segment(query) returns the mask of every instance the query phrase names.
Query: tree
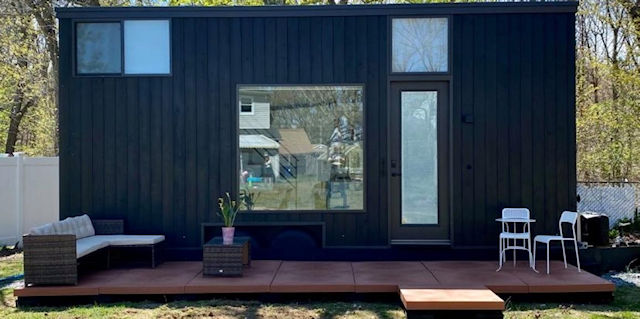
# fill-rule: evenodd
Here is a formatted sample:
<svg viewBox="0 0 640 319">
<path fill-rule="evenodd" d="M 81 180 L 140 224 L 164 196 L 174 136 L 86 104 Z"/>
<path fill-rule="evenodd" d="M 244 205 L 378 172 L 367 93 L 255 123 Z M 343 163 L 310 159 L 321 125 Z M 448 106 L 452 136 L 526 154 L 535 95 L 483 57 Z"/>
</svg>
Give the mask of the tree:
<svg viewBox="0 0 640 319">
<path fill-rule="evenodd" d="M 609 181 L 640 180 L 640 68 L 638 59 L 640 51 L 638 15 L 638 1 L 620 0 L 586 0 L 581 2 L 577 19 L 577 88 L 577 121 L 578 175 L 580 180 L 602 180 Z"/>
<path fill-rule="evenodd" d="M 8 3 L 6 9 L 12 13 L 0 16 L 0 72 L 3 76 L 0 80 L 0 107 L 1 117 L 6 121 L 6 136 L 4 141 L 6 153 L 13 153 L 19 137 L 19 128 L 26 114 L 33 108 L 41 104 L 46 104 L 52 102 L 51 90 L 54 86 L 51 81 L 50 74 L 51 65 L 48 56 L 47 47 L 26 8 L 20 3 Z"/>
<path fill-rule="evenodd" d="M 0 129 L 5 133 L 0 138 L 5 153 L 13 153 L 18 150 L 37 155 L 57 155 L 57 78 L 59 54 L 57 28 L 54 7 L 59 6 L 95 6 L 108 5 L 112 6 L 129 5 L 131 1 L 123 0 L 0 0 L 0 35 L 1 69 L 3 76 L 0 80 Z M 136 0 L 134 4 L 145 5 L 153 4 L 153 0 Z"/>
</svg>

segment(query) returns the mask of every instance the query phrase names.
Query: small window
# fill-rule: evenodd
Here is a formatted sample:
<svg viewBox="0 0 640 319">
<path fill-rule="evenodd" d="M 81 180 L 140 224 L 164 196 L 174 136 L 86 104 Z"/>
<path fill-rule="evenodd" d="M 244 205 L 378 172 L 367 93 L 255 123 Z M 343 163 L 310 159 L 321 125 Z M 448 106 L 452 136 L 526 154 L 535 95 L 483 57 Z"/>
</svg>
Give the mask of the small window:
<svg viewBox="0 0 640 319">
<path fill-rule="evenodd" d="M 170 55 L 169 32 L 169 20 L 126 20 L 124 23 L 124 55 L 125 67 L 124 69 L 126 74 L 166 74 L 170 73 Z"/>
<path fill-rule="evenodd" d="M 392 72 L 448 72 L 448 18 L 397 18 L 392 20 Z"/>
<path fill-rule="evenodd" d="M 76 75 L 162 75 L 171 73 L 170 40 L 170 21 L 166 20 L 123 20 L 107 22 L 83 22 L 75 24 L 76 40 Z"/>
<path fill-rule="evenodd" d="M 78 23 L 76 26 L 76 66 L 78 74 L 117 74 L 121 73 L 121 27 L 120 22 L 103 23 Z"/>
<path fill-rule="evenodd" d="M 240 100 L 240 113 L 243 114 L 253 114 L 253 102 L 251 98 L 243 97 L 241 97 Z"/>
</svg>

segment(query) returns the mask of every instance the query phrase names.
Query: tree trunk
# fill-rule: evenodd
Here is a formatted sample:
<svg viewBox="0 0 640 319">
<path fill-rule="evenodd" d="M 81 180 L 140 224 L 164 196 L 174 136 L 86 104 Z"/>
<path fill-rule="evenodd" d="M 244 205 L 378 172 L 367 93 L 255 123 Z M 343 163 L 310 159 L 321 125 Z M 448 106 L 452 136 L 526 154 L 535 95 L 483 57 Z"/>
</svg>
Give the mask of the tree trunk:
<svg viewBox="0 0 640 319">
<path fill-rule="evenodd" d="M 5 147 L 5 153 L 12 154 L 15 152 L 15 148 L 17 141 L 19 130 L 20 124 L 26 112 L 29 108 L 35 102 L 31 101 L 24 103 L 24 98 L 22 90 L 17 90 L 16 94 L 14 98 L 14 104 L 11 109 L 9 128 L 7 133 L 7 137 Z"/>
</svg>

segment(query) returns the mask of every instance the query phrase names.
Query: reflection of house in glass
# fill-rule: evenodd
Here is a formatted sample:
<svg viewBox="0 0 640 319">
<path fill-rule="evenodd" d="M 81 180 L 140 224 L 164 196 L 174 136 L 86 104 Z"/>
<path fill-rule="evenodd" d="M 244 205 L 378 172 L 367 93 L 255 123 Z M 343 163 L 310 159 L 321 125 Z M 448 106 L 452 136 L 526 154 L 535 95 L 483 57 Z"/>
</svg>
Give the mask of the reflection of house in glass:
<svg viewBox="0 0 640 319">
<path fill-rule="evenodd" d="M 278 155 L 279 143 L 271 138 L 261 134 L 241 134 L 239 137 L 240 159 L 240 169 L 242 173 L 242 180 L 246 183 L 264 182 L 263 178 L 271 174 L 265 172 L 264 165 L 268 158 L 273 162 L 273 176 L 278 176 Z"/>
<path fill-rule="evenodd" d="M 247 86 L 239 89 L 239 105 L 240 187 L 252 189 L 260 194 L 260 199 L 256 201 L 256 209 L 362 209 L 363 188 L 362 124 L 362 92 L 360 87 L 350 86 L 281 86 L 271 87 Z"/>
</svg>

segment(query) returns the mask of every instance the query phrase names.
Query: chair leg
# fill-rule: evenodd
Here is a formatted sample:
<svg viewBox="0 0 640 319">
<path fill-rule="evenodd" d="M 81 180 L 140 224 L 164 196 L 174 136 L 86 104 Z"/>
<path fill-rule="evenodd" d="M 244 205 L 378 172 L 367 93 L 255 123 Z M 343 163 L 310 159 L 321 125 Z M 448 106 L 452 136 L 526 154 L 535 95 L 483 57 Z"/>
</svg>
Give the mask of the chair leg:
<svg viewBox="0 0 640 319">
<path fill-rule="evenodd" d="M 503 239 L 502 242 L 502 249 L 504 250 L 505 247 L 508 246 L 508 240 Z M 507 262 L 506 252 L 502 255 L 503 260 L 503 264 Z"/>
<path fill-rule="evenodd" d="M 109 269 L 110 269 L 111 265 L 111 249 L 112 248 L 108 247 L 106 249 L 106 268 Z"/>
<path fill-rule="evenodd" d="M 561 242 L 563 257 L 565 269 L 568 267 L 567 264 L 566 253 L 565 249 L 564 240 L 559 241 Z"/>
<path fill-rule="evenodd" d="M 514 248 L 513 253 L 513 265 L 515 268 L 516 264 L 516 251 Z M 517 244 L 517 240 L 515 239 L 513 239 L 513 246 L 516 246 Z"/>
<path fill-rule="evenodd" d="M 581 272 L 579 257 L 579 254 L 577 244 L 577 242 L 574 238 L 574 247 L 576 255 L 576 260 L 579 273 L 580 272 Z"/>
<path fill-rule="evenodd" d="M 527 249 L 529 256 L 529 267 L 532 268 L 533 268 L 532 260 L 533 260 L 532 256 L 531 245 L 531 240 L 529 237 L 526 241 L 527 246 L 528 250 Z"/>
<path fill-rule="evenodd" d="M 533 270 L 537 272 L 536 267 L 536 254 L 537 246 L 537 242 L 534 241 L 533 244 L 533 264 L 532 266 Z"/>
<path fill-rule="evenodd" d="M 499 266 L 496 272 L 501 270 L 503 263 L 503 239 L 501 238 L 499 238 Z"/>
<path fill-rule="evenodd" d="M 155 268 L 156 266 L 156 258 L 155 245 L 151 245 L 151 268 Z"/>
<path fill-rule="evenodd" d="M 549 261 L 550 263 L 549 254 L 550 247 L 549 246 L 549 242 L 547 242 L 546 256 L 546 260 L 547 264 L 546 263 L 547 273 L 548 275 L 550 272 Z"/>
</svg>

